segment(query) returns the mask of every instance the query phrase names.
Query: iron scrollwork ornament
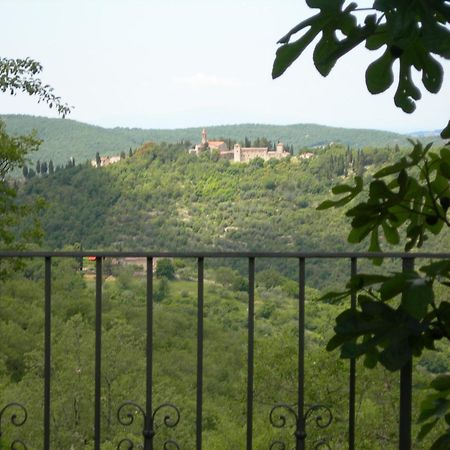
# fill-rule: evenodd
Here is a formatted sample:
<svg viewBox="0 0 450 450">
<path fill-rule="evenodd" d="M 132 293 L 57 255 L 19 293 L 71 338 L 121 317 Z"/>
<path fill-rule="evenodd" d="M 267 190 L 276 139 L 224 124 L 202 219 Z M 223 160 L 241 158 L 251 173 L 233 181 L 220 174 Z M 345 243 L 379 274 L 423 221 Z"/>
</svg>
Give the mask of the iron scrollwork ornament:
<svg viewBox="0 0 450 450">
<path fill-rule="evenodd" d="M 127 401 L 118 408 L 117 415 L 118 422 L 122 425 L 129 426 L 133 424 L 136 415 L 141 415 L 143 419 L 144 428 L 142 433 L 144 437 L 144 448 L 147 448 L 146 444 L 152 442 L 154 436 L 157 428 L 163 425 L 169 428 L 175 428 L 178 424 L 181 417 L 180 412 L 176 406 L 170 403 L 163 403 L 154 410 L 150 418 L 140 405 L 131 401 Z M 135 446 L 134 442 L 127 438 L 125 438 L 118 443 L 117 450 L 132 450 Z M 170 439 L 163 442 L 163 450 L 180 450 L 178 443 L 174 440 Z M 161 413 L 165 413 L 161 423 L 158 424 L 157 418 Z"/>
<path fill-rule="evenodd" d="M 313 419 L 318 428 L 323 429 L 328 427 L 334 419 L 330 408 L 325 405 L 320 404 L 314 405 L 308 408 L 303 417 L 299 418 L 294 408 L 287 404 L 281 403 L 276 405 L 270 410 L 269 418 L 271 425 L 276 428 L 283 428 L 287 427 L 290 420 L 295 427 L 294 435 L 296 442 L 296 448 L 299 448 L 299 443 L 305 441 L 306 437 L 306 423 Z M 275 440 L 270 445 L 269 450 L 288 450 L 288 444 L 281 440 Z M 325 439 L 321 439 L 313 444 L 314 450 L 324 449 L 331 450 L 331 448 Z"/>
<path fill-rule="evenodd" d="M 20 427 L 24 425 L 28 418 L 28 414 L 26 409 L 21 403 L 13 402 L 8 404 L 0 410 L 0 439 L 3 434 L 2 425 L 4 416 L 10 414 L 9 421 L 16 427 Z M 16 439 L 11 443 L 10 448 L 12 450 L 28 450 L 26 445 L 21 439 Z"/>
</svg>

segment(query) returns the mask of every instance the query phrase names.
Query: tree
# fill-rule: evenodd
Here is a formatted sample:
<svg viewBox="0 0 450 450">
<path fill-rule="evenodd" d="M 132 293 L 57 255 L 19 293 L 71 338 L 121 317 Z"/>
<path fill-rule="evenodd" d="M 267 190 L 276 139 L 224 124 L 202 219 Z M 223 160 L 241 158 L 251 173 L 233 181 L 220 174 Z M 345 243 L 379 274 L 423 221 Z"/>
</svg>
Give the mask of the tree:
<svg viewBox="0 0 450 450">
<path fill-rule="evenodd" d="M 52 160 L 50 159 L 48 166 L 48 171 L 50 175 L 54 173 L 55 169 L 54 168 L 54 164 Z"/>
<path fill-rule="evenodd" d="M 37 97 L 38 101 L 47 103 L 50 108 L 54 107 L 63 118 L 70 113 L 71 109 L 66 103 L 62 103 L 61 98 L 55 95 L 52 87 L 42 82 L 37 76 L 42 72 L 43 68 L 40 63 L 30 58 L 20 59 L 0 58 L 0 91 L 14 95 L 18 92 L 23 92 L 27 93 L 31 96 Z"/>
<path fill-rule="evenodd" d="M 22 172 L 25 179 L 28 177 L 28 166 L 26 165 L 24 165 L 22 169 Z"/>
<path fill-rule="evenodd" d="M 99 152 L 96 152 L 95 159 L 96 157 L 96 166 L 99 167 L 101 166 L 101 158 Z"/>
<path fill-rule="evenodd" d="M 41 174 L 45 176 L 46 175 L 47 175 L 48 170 L 48 166 L 46 161 L 43 161 L 41 165 Z"/>
<path fill-rule="evenodd" d="M 39 175 L 41 172 L 41 165 L 40 160 L 37 160 L 36 165 L 36 173 Z"/>
<path fill-rule="evenodd" d="M 7 180 L 7 175 L 13 170 L 24 166 L 28 154 L 38 149 L 40 143 L 35 134 L 26 136 L 12 137 L 6 132 L 4 123 L 0 120 L 0 193 L 0 209 L 1 213 L 0 228 L 0 246 L 11 247 L 15 242 L 20 242 L 15 229 L 23 217 L 30 214 L 34 209 L 33 205 L 18 204 L 16 200 L 16 189 Z M 43 83 L 37 76 L 42 70 L 41 64 L 29 58 L 21 59 L 0 58 L 0 91 L 14 95 L 18 92 L 25 92 L 38 98 L 38 102 L 46 102 L 50 108 L 55 107 L 60 115 L 64 116 L 70 112 L 70 107 L 66 104 L 62 103 L 60 98 L 54 94 L 53 88 Z M 36 238 L 39 234 L 39 229 L 33 220 L 33 224 L 21 233 L 21 237 L 25 241 Z M 34 171 L 29 168 L 28 177 L 34 176 Z"/>
<path fill-rule="evenodd" d="M 174 279 L 175 277 L 175 268 L 171 260 L 166 258 L 157 261 L 156 270 L 156 276 L 159 278 L 166 278 L 170 280 Z"/>
<path fill-rule="evenodd" d="M 443 79 L 443 68 L 433 55 L 437 55 L 446 59 L 450 59 L 450 31 L 448 27 L 450 20 L 450 8 L 447 0 L 430 0 L 426 2 L 413 2 L 405 0 L 375 0 L 371 8 L 359 8 L 357 3 L 353 2 L 344 8 L 345 0 L 328 1 L 314 0 L 306 0 L 309 7 L 321 9 L 317 14 L 301 22 L 278 41 L 282 45 L 277 51 L 272 73 L 273 79 L 281 75 L 321 33 L 321 37 L 315 47 L 313 57 L 315 67 L 324 76 L 328 75 L 339 58 L 363 43 L 368 50 L 377 50 L 384 46 L 385 50 L 382 56 L 368 66 L 366 72 L 366 85 L 370 93 L 378 94 L 387 90 L 394 82 L 393 69 L 394 62 L 399 61 L 398 85 L 394 97 L 395 104 L 405 112 L 412 113 L 416 108 L 415 102 L 421 98 L 420 90 L 414 83 L 411 73 L 413 68 L 422 72 L 422 85 L 431 93 L 439 92 Z M 363 23 L 359 23 L 356 14 L 367 11 Z M 302 37 L 291 43 L 291 38 L 299 32 L 303 32 Z M 345 36 L 339 40 L 337 32 Z"/>
<path fill-rule="evenodd" d="M 124 151 L 123 150 L 120 154 L 120 159 L 122 160 L 126 158 L 126 155 Z"/>
<path fill-rule="evenodd" d="M 393 65 L 398 59 L 398 83 L 394 98 L 395 105 L 407 113 L 413 113 L 422 94 L 412 78 L 412 68 L 422 72 L 422 86 L 431 93 L 439 93 L 443 79 L 443 68 L 434 55 L 450 59 L 450 6 L 448 0 L 409 1 L 375 0 L 371 8 L 359 8 L 357 3 L 348 4 L 344 1 L 306 0 L 309 7 L 320 9 L 317 14 L 301 22 L 280 39 L 272 74 L 274 78 L 280 76 L 320 34 L 321 36 L 314 49 L 313 58 L 316 69 L 326 77 L 340 58 L 363 42 L 368 50 L 384 49 L 384 53 L 367 67 L 365 76 L 367 89 L 374 95 L 387 90 L 394 82 Z M 328 350 L 340 348 L 342 358 L 365 356 L 365 365 L 373 368 L 378 362 L 390 370 L 399 370 L 426 348 L 434 349 L 434 342 L 443 338 L 450 341 L 450 301 L 437 298 L 435 285 L 450 286 L 450 261 L 440 261 L 425 265 L 417 271 L 411 270 L 384 276 L 359 274 L 351 279 L 345 292 L 328 294 L 327 298 L 340 299 L 352 293 L 358 294 L 358 308 L 345 310 L 336 320 L 335 335 L 328 344 Z M 424 147 L 418 142 L 412 142 L 414 147 L 409 155 L 377 172 L 365 193 L 363 177 L 355 176 L 355 185 L 338 185 L 333 188 L 333 193 L 341 198 L 323 202 L 318 209 L 346 206 L 363 192 L 368 197 L 345 212 L 352 220 L 348 240 L 353 244 L 370 238 L 369 251 L 381 252 L 380 235 L 389 244 L 395 245 L 401 242 L 400 232 L 405 231 L 405 250 L 421 247 L 429 233 L 438 234 L 445 226 L 450 228 L 450 149 L 442 148 L 439 153 L 431 151 L 431 144 Z M 419 419 L 423 424 L 419 437 L 421 439 L 440 421 L 444 420 L 445 432 L 432 444 L 432 450 L 450 449 L 450 375 L 441 375 L 430 384 L 433 392 L 422 405 Z M 362 152 L 358 152 L 355 170 L 360 176 L 364 165 Z M 450 138 L 450 121 L 440 135 L 445 139 Z M 368 10 L 362 23 L 358 22 L 356 14 Z M 290 39 L 299 32 L 303 33 L 295 42 Z"/>
</svg>

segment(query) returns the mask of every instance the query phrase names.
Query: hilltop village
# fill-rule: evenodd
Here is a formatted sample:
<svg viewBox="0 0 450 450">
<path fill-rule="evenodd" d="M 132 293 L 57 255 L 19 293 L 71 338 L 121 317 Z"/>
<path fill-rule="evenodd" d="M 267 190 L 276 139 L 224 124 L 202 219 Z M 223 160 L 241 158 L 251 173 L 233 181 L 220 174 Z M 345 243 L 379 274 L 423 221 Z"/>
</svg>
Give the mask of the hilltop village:
<svg viewBox="0 0 450 450">
<path fill-rule="evenodd" d="M 284 144 L 277 142 L 275 150 L 271 150 L 267 147 L 242 147 L 238 142 L 234 145 L 233 149 L 229 149 L 225 141 L 209 141 L 207 137 L 207 133 L 205 129 L 203 129 L 202 134 L 201 143 L 195 145 L 195 147 L 189 150 L 190 154 L 198 155 L 206 151 L 217 151 L 220 158 L 242 163 L 248 162 L 256 158 L 260 158 L 266 161 L 273 159 L 282 159 L 292 155 L 287 151 L 285 149 Z"/>
</svg>

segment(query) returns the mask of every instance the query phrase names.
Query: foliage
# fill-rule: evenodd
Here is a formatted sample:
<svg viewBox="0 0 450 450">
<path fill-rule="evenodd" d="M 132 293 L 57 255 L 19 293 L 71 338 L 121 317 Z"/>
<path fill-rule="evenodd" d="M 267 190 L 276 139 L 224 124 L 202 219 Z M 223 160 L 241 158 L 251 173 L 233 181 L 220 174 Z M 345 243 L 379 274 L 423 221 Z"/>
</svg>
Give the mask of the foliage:
<svg viewBox="0 0 450 450">
<path fill-rule="evenodd" d="M 156 265 L 156 275 L 159 279 L 164 277 L 169 280 L 173 280 L 175 277 L 175 269 L 174 265 L 170 259 L 165 258 L 161 259 L 158 259 Z"/>
<path fill-rule="evenodd" d="M 420 267 L 419 272 L 408 270 L 388 275 L 375 275 L 359 274 L 351 279 L 346 292 L 326 294 L 326 299 L 338 299 L 362 291 L 357 298 L 359 307 L 347 309 L 336 318 L 335 335 L 328 343 L 327 350 L 340 349 L 342 358 L 353 358 L 365 355 L 365 365 L 372 368 L 379 362 L 389 370 L 399 370 L 409 362 L 413 356 L 420 356 L 425 348 L 435 349 L 435 341 L 443 339 L 450 341 L 450 300 L 436 297 L 436 284 L 450 287 L 450 261 L 443 260 Z M 349 242 L 358 243 L 370 237 L 369 251 L 381 252 L 380 238 L 384 238 L 387 244 L 396 245 L 401 242 L 400 232 L 405 231 L 405 250 L 422 247 L 430 233 L 437 235 L 446 227 L 450 226 L 448 211 L 450 204 L 450 151 L 443 147 L 439 153 L 431 152 L 431 144 L 424 147 L 416 142 L 411 153 L 394 164 L 385 167 L 375 173 L 369 185 L 366 199 L 347 210 L 346 215 L 351 218 L 351 230 L 348 236 Z M 332 189 L 333 193 L 342 197 L 336 201 L 328 200 L 319 205 L 318 210 L 347 205 L 364 192 L 362 178 L 356 177 L 354 186 L 339 184 Z M 423 403 L 421 417 L 430 418 L 425 413 L 436 400 L 434 395 Z M 432 448 L 445 448 L 448 442 L 448 433 L 438 438 Z M 432 423 L 425 424 L 421 435 L 438 421 L 439 417 Z M 443 411 L 449 409 L 450 402 L 439 403 Z M 375 259 L 376 264 L 383 261 Z"/>
<path fill-rule="evenodd" d="M 23 167 L 27 155 L 38 148 L 40 142 L 33 134 L 28 136 L 12 137 L 6 133 L 4 124 L 0 121 L 0 246 L 4 248 L 9 247 L 16 241 L 16 245 L 22 245 L 33 237 L 41 236 L 36 222 L 23 229 L 21 233 L 17 233 L 17 226 L 25 216 L 33 211 L 37 205 L 34 205 L 28 202 L 22 202 L 17 199 L 17 193 L 12 183 L 8 182 L 6 178 L 9 173 L 14 170 Z"/>
<path fill-rule="evenodd" d="M 374 0 L 371 8 L 359 8 L 356 2 L 307 0 L 308 7 L 320 9 L 317 14 L 301 22 L 279 41 L 282 45 L 277 51 L 272 74 L 274 78 L 280 76 L 320 34 L 313 56 L 315 66 L 323 76 L 327 76 L 340 58 L 362 43 L 370 50 L 377 50 L 384 46 L 384 53 L 366 68 L 366 86 L 370 93 L 377 94 L 386 91 L 394 82 L 393 63 L 399 61 L 398 87 L 394 95 L 394 103 L 405 112 L 412 113 L 422 95 L 412 78 L 412 68 L 422 72 L 422 85 L 431 93 L 439 92 L 443 79 L 443 68 L 433 54 L 450 60 L 450 8 L 447 0 L 413 1 Z M 352 358 L 365 355 L 365 364 L 371 368 L 379 362 L 390 370 L 398 370 L 411 360 L 413 355 L 420 355 L 425 347 L 434 349 L 434 341 L 444 338 L 450 340 L 450 303 L 435 296 L 435 281 L 449 286 L 449 261 L 442 261 L 420 268 L 421 274 L 410 270 L 388 276 L 359 275 L 352 278 L 345 293 L 330 293 L 324 297 L 328 299 L 341 299 L 350 293 L 365 292 L 358 294 L 358 307 L 345 310 L 336 320 L 335 335 L 328 344 L 329 351 L 340 347 L 342 357 Z M 376 172 L 369 186 L 367 198 L 349 209 L 346 214 L 351 220 L 351 230 L 348 237 L 349 243 L 359 243 L 370 236 L 369 252 L 381 252 L 380 235 L 391 245 L 398 245 L 401 241 L 400 232 L 406 232 L 405 250 L 421 247 L 429 233 L 438 235 L 445 226 L 450 226 L 447 212 L 450 205 L 450 150 L 442 149 L 439 154 L 430 152 L 431 144 L 426 146 L 416 143 L 412 152 L 395 163 Z M 363 192 L 363 178 L 357 175 L 354 186 L 343 184 L 335 186 L 332 191 L 335 195 L 343 195 L 339 200 L 322 202 L 318 209 L 346 206 Z M 421 421 L 437 416 L 436 420 L 423 426 L 421 436 L 425 435 L 450 408 L 450 403 L 441 397 L 431 396 L 422 406 Z M 447 448 L 450 440 L 448 430 L 433 443 L 433 449 Z M 444 139 L 450 136 L 450 122 L 440 135 Z M 369 11 L 363 21 L 358 22 L 357 15 L 361 11 Z M 299 32 L 304 33 L 296 41 L 290 42 L 291 37 Z M 380 265 L 382 259 L 374 259 Z M 338 38 L 338 32 L 344 37 Z"/>
<path fill-rule="evenodd" d="M 43 68 L 40 63 L 30 58 L 20 59 L 0 58 L 0 91 L 14 95 L 18 92 L 24 92 L 38 99 L 38 102 L 44 102 L 51 108 L 55 107 L 57 111 L 63 118 L 70 113 L 72 107 L 70 107 L 62 102 L 60 97 L 55 95 L 53 88 L 49 85 L 42 82 L 37 76 L 42 72 Z"/>
<path fill-rule="evenodd" d="M 373 95 L 386 91 L 394 82 L 393 67 L 394 62 L 399 61 L 398 85 L 394 97 L 395 104 L 405 112 L 412 113 L 416 107 L 415 102 L 421 98 L 421 92 L 414 83 L 411 72 L 413 68 L 422 72 L 422 84 L 429 92 L 436 93 L 440 90 L 443 79 L 443 68 L 433 54 L 450 60 L 450 32 L 448 28 L 450 20 L 450 8 L 447 0 L 411 1 L 374 0 L 371 8 L 359 8 L 356 2 L 348 3 L 343 0 L 328 1 L 316 0 L 306 0 L 309 7 L 320 9 L 318 13 L 300 23 L 280 39 L 279 43 L 283 45 L 278 49 L 273 68 L 272 77 L 277 78 L 292 64 L 315 39 L 320 33 L 321 37 L 314 49 L 313 58 L 316 68 L 323 76 L 327 76 L 340 58 L 364 42 L 367 50 L 377 50 L 384 46 L 385 52 L 366 68 L 366 87 Z M 304 32 L 295 42 L 290 42 L 291 38 L 299 32 Z M 363 11 L 368 11 L 363 20 L 358 20 L 357 15 Z M 342 39 L 338 38 L 338 32 L 343 34 Z"/>
<path fill-rule="evenodd" d="M 36 128 L 39 138 L 44 140 L 39 151 L 33 158 L 34 163 L 37 159 L 46 160 L 52 159 L 56 165 L 61 165 L 75 154 L 80 162 L 95 159 L 96 152 L 100 152 L 102 156 L 120 155 L 121 151 L 132 149 L 133 151 L 147 141 L 159 143 L 183 144 L 185 147 L 190 145 L 188 141 L 196 143 L 200 140 L 202 128 L 192 128 L 168 130 L 148 129 L 133 129 L 121 128 L 107 129 L 78 122 L 68 119 L 64 120 L 20 115 L 5 115 L 0 117 L 6 122 L 8 133 L 20 135 L 27 134 Z M 337 128 L 310 124 L 300 124 L 281 126 L 273 125 L 243 124 L 239 125 L 213 126 L 207 128 L 210 138 L 221 137 L 231 149 L 234 141 L 243 141 L 245 136 L 249 136 L 252 142 L 262 141 L 261 136 L 266 136 L 275 141 L 279 139 L 286 145 L 293 145 L 296 153 L 302 147 L 323 147 L 334 141 L 354 148 L 372 146 L 378 147 L 393 146 L 397 143 L 403 147 L 406 143 L 406 136 L 397 133 L 375 130 Z"/>
<path fill-rule="evenodd" d="M 377 252 L 381 251 L 380 240 L 381 235 L 389 245 L 397 245 L 401 241 L 399 232 L 405 224 L 406 241 L 405 250 L 409 252 L 414 246 L 421 247 L 427 238 L 427 233 L 438 235 L 444 225 L 449 226 L 448 210 L 450 206 L 450 149 L 442 148 L 439 153 L 431 152 L 431 143 L 424 147 L 418 141 L 410 154 L 402 158 L 393 165 L 389 165 L 376 172 L 373 176 L 375 180 L 370 183 L 366 200 L 350 208 L 345 214 L 352 219 L 348 242 L 359 243 L 370 235 L 369 251 Z M 337 195 L 346 194 L 338 200 L 327 200 L 319 205 L 318 210 L 347 205 L 363 191 L 363 178 L 356 177 L 354 187 L 343 183 L 332 188 L 332 192 Z"/>
<path fill-rule="evenodd" d="M 84 165 L 56 170 L 51 176 L 28 178 L 20 190 L 20 199 L 26 201 L 43 196 L 49 206 L 40 214 L 45 236 L 44 247 L 56 249 L 68 244 L 81 243 L 85 249 L 175 250 L 180 251 L 215 249 L 224 251 L 265 249 L 269 251 L 320 251 L 349 249 L 345 242 L 347 220 L 332 210 L 319 214 L 314 208 L 326 198 L 333 183 L 342 180 L 349 182 L 354 172 L 352 163 L 361 154 L 366 177 L 370 177 L 385 162 L 392 162 L 405 151 L 393 153 L 387 148 L 348 149 L 337 145 L 315 150 L 314 157 L 308 160 L 268 161 L 261 167 L 253 167 L 247 164 L 233 164 L 223 160 L 215 162 L 188 155 L 183 145 L 163 145 L 149 144 L 137 151 L 133 156 L 110 166 L 99 169 Z M 344 279 L 345 266 L 326 272 L 327 265 L 324 261 L 314 260 L 307 266 L 307 275 L 314 286 L 330 285 Z M 297 268 L 285 261 L 275 261 L 276 269 L 296 280 Z M 424 247 L 430 251 L 439 249 L 443 242 L 432 238 Z M 272 263 L 264 259 L 257 270 L 268 269 Z M 241 263 L 230 261 L 231 266 L 240 271 L 246 269 Z M 346 164 L 347 176 L 341 174 L 342 163 Z M 224 265 L 217 261 L 216 266 Z"/>
<path fill-rule="evenodd" d="M 0 120 L 0 239 L 0 247 L 5 248 L 11 248 L 12 244 L 19 246 L 28 241 L 34 242 L 41 233 L 35 217 L 28 219 L 34 223 L 26 227 L 22 227 L 21 233 L 16 231 L 16 227 L 22 220 L 26 216 L 36 208 L 41 206 L 38 200 L 35 204 L 22 204 L 17 201 L 17 188 L 6 178 L 14 170 L 24 167 L 27 156 L 32 152 L 37 150 L 41 142 L 33 132 L 29 135 L 11 136 L 6 131 L 5 124 Z M 0 58 L 0 91 L 14 95 L 18 92 L 25 92 L 38 98 L 38 102 L 44 101 L 50 108 L 54 106 L 63 117 L 70 112 L 70 108 L 65 104 L 61 104 L 61 99 L 54 94 L 53 89 L 48 85 L 44 85 L 37 76 L 42 70 L 41 64 L 29 58 L 23 59 L 16 59 Z M 33 173 L 25 169 L 23 174 L 31 177 Z M 48 172 L 45 164 L 43 173 Z"/>
<path fill-rule="evenodd" d="M 418 422 L 423 424 L 418 437 L 421 442 L 436 425 L 440 419 L 444 419 L 447 427 L 446 431 L 434 442 L 430 449 L 431 450 L 444 450 L 450 448 L 450 413 L 448 412 L 450 409 L 450 374 L 437 376 L 430 384 L 430 387 L 434 392 L 425 399 L 421 406 L 421 411 Z"/>
<path fill-rule="evenodd" d="M 92 449 L 95 320 L 95 283 L 88 268 L 80 273 L 77 259 L 52 258 L 52 347 L 51 446 L 56 448 Z M 247 295 L 214 281 L 221 276 L 207 261 L 204 289 L 204 349 L 203 434 L 205 449 L 233 450 L 245 447 L 246 391 Z M 102 448 L 113 449 L 123 437 L 131 437 L 137 446 L 142 443 L 142 423 L 137 416 L 131 426 L 121 427 L 117 420 L 117 409 L 122 402 L 130 399 L 145 405 L 146 322 L 145 273 L 130 275 L 125 265 L 112 267 L 118 278 L 108 277 L 103 281 L 101 406 Z M 34 259 L 24 269 L 1 282 L 0 339 L 4 344 L 0 349 L 0 405 L 18 400 L 28 408 L 28 419 L 24 427 L 15 427 L 5 419 L 1 444 L 8 445 L 13 438 L 21 437 L 30 448 L 38 448 L 42 443 L 42 407 L 44 319 L 42 298 L 44 287 L 44 269 L 42 260 Z M 196 311 L 197 281 L 160 279 L 168 286 L 165 297 L 153 305 L 153 379 L 154 407 L 169 400 L 181 409 L 181 421 L 175 429 L 167 430 L 161 426 L 164 416 L 157 420 L 155 447 L 163 448 L 163 438 L 175 438 L 182 448 L 195 448 L 195 424 L 196 346 Z M 255 293 L 254 448 L 267 448 L 271 441 L 282 436 L 289 444 L 293 442 L 293 426 L 289 423 L 284 432 L 271 428 L 268 420 L 270 408 L 278 402 L 293 403 L 297 378 L 298 302 L 283 293 L 275 279 L 283 280 L 273 272 L 269 290 L 258 284 Z M 316 429 L 312 420 L 308 425 L 308 444 L 322 437 L 330 437 L 333 448 L 344 448 L 346 444 L 347 420 L 348 366 L 323 350 L 324 343 L 331 335 L 330 322 L 344 307 L 318 301 L 319 292 L 306 286 L 305 375 L 305 403 L 325 403 L 331 406 L 335 418 L 329 430 Z M 373 374 L 358 368 L 357 446 L 362 449 L 394 448 L 397 435 L 396 378 L 379 366 Z M 428 448 L 440 430 L 438 424 L 417 446 L 418 450 Z M 420 367 L 414 374 L 417 383 L 427 384 L 433 376 Z M 450 350 L 447 346 L 443 351 L 444 359 L 449 360 Z M 424 400 L 424 392 L 418 392 L 417 403 Z M 159 279 L 153 289 L 158 290 Z"/>
</svg>

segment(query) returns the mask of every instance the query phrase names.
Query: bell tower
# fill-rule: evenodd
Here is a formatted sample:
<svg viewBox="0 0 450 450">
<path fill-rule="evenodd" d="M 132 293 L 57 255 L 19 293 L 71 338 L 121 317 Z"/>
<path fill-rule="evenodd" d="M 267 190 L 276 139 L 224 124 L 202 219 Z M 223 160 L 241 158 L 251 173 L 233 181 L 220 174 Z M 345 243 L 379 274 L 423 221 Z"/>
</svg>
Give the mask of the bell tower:
<svg viewBox="0 0 450 450">
<path fill-rule="evenodd" d="M 206 145 L 208 141 L 207 140 L 207 133 L 205 129 L 203 129 L 202 132 L 202 138 L 201 142 L 203 146 L 207 146 Z"/>
</svg>

